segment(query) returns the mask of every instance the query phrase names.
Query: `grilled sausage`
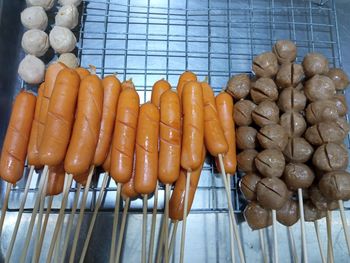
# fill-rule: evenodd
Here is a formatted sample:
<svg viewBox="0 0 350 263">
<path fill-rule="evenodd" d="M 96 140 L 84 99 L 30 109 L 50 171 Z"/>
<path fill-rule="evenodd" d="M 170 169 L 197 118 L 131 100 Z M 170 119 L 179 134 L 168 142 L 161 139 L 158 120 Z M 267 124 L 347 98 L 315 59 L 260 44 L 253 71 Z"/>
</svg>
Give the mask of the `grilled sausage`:
<svg viewBox="0 0 350 263">
<path fill-rule="evenodd" d="M 48 196 L 52 196 L 57 195 L 63 192 L 65 177 L 65 172 L 63 163 L 57 166 L 49 167 L 49 172 L 47 186 L 46 195 Z"/>
<path fill-rule="evenodd" d="M 121 85 L 119 80 L 114 75 L 105 77 L 102 81 L 103 89 L 104 90 L 103 103 L 102 119 L 100 128 L 98 141 L 95 153 L 94 160 L 94 165 L 98 166 L 102 165 L 106 158 L 109 151 L 111 141 L 113 132 L 116 114 L 118 100 L 121 89 Z"/>
<path fill-rule="evenodd" d="M 185 193 L 186 185 L 187 171 L 182 168 L 178 180 L 177 180 L 169 202 L 169 217 L 173 220 L 183 220 Z M 201 165 L 195 170 L 191 172 L 190 184 L 188 198 L 188 209 L 187 214 L 190 212 L 198 184 L 200 177 L 202 169 L 203 164 L 205 160 L 206 151 L 204 146 L 202 146 L 201 161 Z"/>
<path fill-rule="evenodd" d="M 179 98 L 176 92 L 169 90 L 164 92 L 160 99 L 160 139 L 159 158 L 158 179 L 164 184 L 170 184 L 174 183 L 177 179 L 179 175 L 180 170 L 181 152 L 181 116 L 180 103 Z"/>
<path fill-rule="evenodd" d="M 10 119 L 3 145 L 0 161 L 0 177 L 7 182 L 14 184 L 22 178 L 24 167 L 31 128 L 35 110 L 36 98 L 33 94 L 22 90 L 16 97 L 14 102 Z"/>
<path fill-rule="evenodd" d="M 136 191 L 135 188 L 135 164 L 136 158 L 134 158 L 133 167 L 133 169 L 131 177 L 128 182 L 122 185 L 122 189 L 121 193 L 122 197 L 124 200 L 128 198 L 129 198 L 132 200 L 136 199 L 139 195 Z"/>
<path fill-rule="evenodd" d="M 181 167 L 187 171 L 194 171 L 200 166 L 201 162 L 201 156 L 202 148 L 204 137 L 204 125 L 203 102 L 203 94 L 201 85 L 197 82 L 191 81 L 186 83 L 184 87 L 182 96 L 183 122 L 183 135 L 182 139 L 181 162 Z"/>
<path fill-rule="evenodd" d="M 111 148 L 112 150 L 111 146 L 108 152 L 107 158 L 105 160 L 102 165 L 102 167 L 104 170 L 106 172 L 110 173 L 111 156 Z"/>
<path fill-rule="evenodd" d="M 80 78 L 80 80 L 81 80 L 87 76 L 90 75 L 89 69 L 88 71 L 87 69 L 80 67 L 76 68 L 75 70 L 78 74 Z"/>
<path fill-rule="evenodd" d="M 80 174 L 75 174 L 74 173 L 73 178 L 75 181 L 83 186 L 85 186 L 87 181 L 88 176 L 90 171 L 90 169 L 88 169 L 88 170 Z"/>
<path fill-rule="evenodd" d="M 223 154 L 228 151 L 228 147 L 222 126 L 219 119 L 218 113 L 216 108 L 215 99 L 214 93 L 208 83 L 202 81 L 201 85 L 203 89 L 204 116 L 204 139 L 206 148 L 212 156 L 218 156 L 218 154 Z"/>
<path fill-rule="evenodd" d="M 139 96 L 135 89 L 131 88 L 127 88 L 121 92 L 117 108 L 117 113 L 112 142 L 112 146 L 111 161 L 112 165 L 110 171 L 112 178 L 119 183 L 124 183 L 128 182 L 132 174 L 134 153 L 136 133 L 139 111 Z"/>
<path fill-rule="evenodd" d="M 155 189 L 157 181 L 158 169 L 158 146 L 159 124 L 159 112 L 156 106 L 151 103 L 144 103 L 140 108 L 140 112 L 138 121 L 136 141 L 136 154 L 135 177 L 135 190 L 140 194 L 151 194 Z"/>
<path fill-rule="evenodd" d="M 135 89 L 134 83 L 133 82 L 131 78 L 128 80 L 126 80 L 122 82 L 121 86 L 122 90 L 129 88 Z"/>
<path fill-rule="evenodd" d="M 161 95 L 168 90 L 172 89 L 169 83 L 169 82 L 164 79 L 162 79 L 154 83 L 153 88 L 152 86 L 151 102 L 158 108 L 160 107 L 160 103 Z"/>
<path fill-rule="evenodd" d="M 180 100 L 181 102 L 182 100 L 182 94 L 184 86 L 187 82 L 194 81 L 194 82 L 197 81 L 197 77 L 193 72 L 189 71 L 184 71 L 186 72 L 182 73 L 178 81 L 177 88 L 177 92 L 179 96 Z"/>
<path fill-rule="evenodd" d="M 99 136 L 103 105 L 103 89 L 101 81 L 94 73 L 90 75 L 85 77 L 81 82 L 79 89 L 76 117 L 71 138 L 65 159 L 64 166 L 67 173 L 72 174 L 83 174 L 89 167 L 92 164 Z"/>
</svg>

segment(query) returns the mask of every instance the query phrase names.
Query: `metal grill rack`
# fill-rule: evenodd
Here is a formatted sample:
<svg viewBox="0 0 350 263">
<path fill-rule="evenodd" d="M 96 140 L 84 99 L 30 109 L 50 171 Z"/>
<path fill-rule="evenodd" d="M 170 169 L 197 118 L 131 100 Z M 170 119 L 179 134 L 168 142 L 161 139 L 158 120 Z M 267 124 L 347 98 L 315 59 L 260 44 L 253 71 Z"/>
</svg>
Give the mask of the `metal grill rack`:
<svg viewBox="0 0 350 263">
<path fill-rule="evenodd" d="M 276 0 L 221 1 L 209 0 L 202 1 L 196 0 L 146 0 L 84 0 L 80 10 L 81 16 L 81 25 L 76 33 L 78 40 L 77 52 L 83 67 L 87 67 L 91 64 L 97 66 L 97 73 L 102 77 L 108 74 L 117 73 L 120 80 L 132 78 L 142 102 L 149 100 L 153 83 L 162 78 L 167 79 L 174 88 L 180 74 L 187 69 L 195 72 L 201 80 L 207 76 L 214 90 L 218 92 L 223 88 L 231 75 L 244 72 L 250 73 L 253 56 L 269 49 L 277 39 L 290 39 L 296 42 L 298 49 L 298 62 L 310 51 L 319 51 L 327 56 L 332 66 L 341 66 L 341 59 L 335 1 Z M 191 213 L 220 212 L 227 212 L 223 186 L 220 178 L 215 175 L 214 160 L 207 158 Z M 114 209 L 114 205 L 116 186 L 112 179 L 108 186 L 101 211 L 110 211 Z M 9 206 L 9 211 L 17 211 L 26 180 L 24 178 L 12 191 Z M 232 191 L 235 211 L 239 213 L 244 205 L 237 189 L 238 175 L 232 178 Z M 87 204 L 92 210 L 102 182 L 102 176 L 96 177 Z M 32 212 L 39 175 L 35 174 L 26 207 L 26 212 Z M 139 212 L 142 204 L 141 200 L 132 202 L 131 212 Z M 56 197 L 53 204 L 53 212 L 57 212 L 60 206 L 60 197 Z M 163 194 L 160 192 L 159 209 L 162 209 L 164 203 Z M 69 197 L 69 202 L 73 203 L 74 186 Z"/>
</svg>

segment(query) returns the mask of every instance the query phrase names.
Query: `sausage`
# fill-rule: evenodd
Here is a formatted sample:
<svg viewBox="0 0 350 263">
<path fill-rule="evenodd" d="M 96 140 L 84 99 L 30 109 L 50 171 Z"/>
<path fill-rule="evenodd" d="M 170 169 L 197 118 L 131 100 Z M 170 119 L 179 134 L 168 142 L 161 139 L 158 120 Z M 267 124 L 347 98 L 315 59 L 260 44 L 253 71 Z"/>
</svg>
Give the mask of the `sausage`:
<svg viewBox="0 0 350 263">
<path fill-rule="evenodd" d="M 41 106 L 42 99 L 45 86 L 44 82 L 39 86 L 38 90 L 38 94 L 36 102 L 34 117 L 32 124 L 29 141 L 27 155 L 27 161 L 29 165 L 33 165 L 34 167 L 38 169 L 42 166 L 40 162 L 39 155 L 39 143 L 41 139 L 39 136 L 38 132 L 39 128 L 39 118 Z"/>
<path fill-rule="evenodd" d="M 69 142 L 74 119 L 74 116 L 80 80 L 79 76 L 74 69 L 66 68 L 59 72 L 55 83 L 55 87 L 51 97 L 46 121 L 41 143 L 39 149 L 39 157 L 40 161 L 43 165 L 56 166 L 63 162 Z"/>
<path fill-rule="evenodd" d="M 63 163 L 57 166 L 49 167 L 49 172 L 47 186 L 46 195 L 48 196 L 52 196 L 57 195 L 63 192 L 65 177 L 65 172 Z"/>
<path fill-rule="evenodd" d="M 111 148 L 112 150 L 111 146 L 109 150 L 106 158 L 102 165 L 103 170 L 106 172 L 110 173 L 111 156 Z"/>
<path fill-rule="evenodd" d="M 159 122 L 160 118 L 158 108 L 151 103 L 144 103 L 140 108 L 140 112 L 138 121 L 136 141 L 136 147 L 135 184 L 135 190 L 140 194 L 146 195 L 154 192 L 156 185 L 157 181 L 158 169 L 158 146 L 159 126 Z"/>
<path fill-rule="evenodd" d="M 133 165 L 133 169 L 131 177 L 128 182 L 123 184 L 122 186 L 121 195 L 124 200 L 128 198 L 129 198 L 132 200 L 136 199 L 139 195 L 136 191 L 135 188 L 135 162 L 136 158 L 134 158 Z"/>
<path fill-rule="evenodd" d="M 185 196 L 186 182 L 187 174 L 187 170 L 181 169 L 179 177 L 175 184 L 174 191 L 173 189 L 172 195 L 169 202 L 169 217 L 173 220 L 183 220 L 183 216 Z M 187 214 L 190 212 L 198 184 L 205 159 L 206 154 L 206 150 L 204 146 L 202 146 L 201 159 L 201 165 L 195 170 L 191 172 L 190 184 L 188 198 L 188 209 Z"/>
<path fill-rule="evenodd" d="M 186 83 L 183 90 L 182 102 L 183 122 L 183 135 L 182 139 L 181 160 L 181 164 L 182 168 L 188 171 L 193 171 L 197 169 L 200 165 L 201 161 L 201 154 L 204 137 L 204 125 L 203 102 L 203 93 L 201 85 L 197 82 L 191 81 Z"/>
<path fill-rule="evenodd" d="M 204 139 L 205 145 L 210 154 L 215 157 L 219 154 L 225 154 L 228 150 L 228 146 L 221 123 L 219 119 L 218 113 L 216 108 L 214 92 L 211 88 L 208 83 L 202 81 L 201 85 L 203 89 L 204 116 Z"/>
<path fill-rule="evenodd" d="M 233 119 L 233 107 L 234 107 L 232 98 L 229 94 L 225 92 L 221 92 L 221 93 L 217 95 L 215 101 L 220 122 L 223 128 L 225 137 L 228 144 L 228 151 L 224 154 L 223 158 L 224 166 L 226 173 L 231 174 L 235 174 L 237 165 L 236 151 L 235 132 L 235 125 Z"/>
<path fill-rule="evenodd" d="M 128 80 L 126 80 L 122 82 L 121 86 L 122 90 L 129 88 L 135 89 L 134 83 L 133 82 L 131 78 Z"/>
<path fill-rule="evenodd" d="M 87 69 L 80 67 L 76 68 L 75 70 L 78 74 L 80 78 L 80 80 L 81 80 L 87 76 L 90 75 L 89 69 L 88 71 Z"/>
<path fill-rule="evenodd" d="M 14 102 L 10 119 L 3 145 L 0 161 L 0 177 L 7 182 L 14 184 L 22 178 L 29 140 L 31 130 L 32 120 L 33 122 L 36 103 L 36 98 L 32 93 L 22 90 L 16 97 Z"/>
<path fill-rule="evenodd" d="M 112 75 L 104 78 L 102 81 L 104 95 L 103 96 L 103 106 L 102 117 L 97 145 L 94 157 L 94 165 L 98 166 L 102 165 L 106 158 L 108 154 L 112 137 L 114 126 L 116 114 L 118 100 L 121 89 L 121 85 L 119 80 L 114 76 L 116 75 Z"/>
<path fill-rule="evenodd" d="M 162 94 L 168 90 L 172 89 L 169 83 L 169 82 L 164 79 L 162 79 L 154 83 L 153 87 L 152 88 L 151 101 L 158 109 L 160 106 L 160 99 Z"/>
<path fill-rule="evenodd" d="M 102 116 L 103 104 L 103 88 L 101 80 L 94 74 L 85 77 L 81 82 L 79 89 L 75 123 L 74 123 L 72 135 L 64 162 L 64 166 L 67 173 L 72 174 L 81 174 L 88 170 L 93 161 L 98 140 Z"/>
<path fill-rule="evenodd" d="M 83 186 L 85 186 L 87 181 L 88 176 L 90 171 L 90 169 L 88 169 L 88 170 L 80 174 L 75 174 L 74 173 L 73 178 L 75 181 Z"/>
<path fill-rule="evenodd" d="M 164 92 L 160 99 L 160 137 L 159 144 L 160 142 L 159 158 L 158 179 L 164 184 L 170 184 L 174 183 L 177 179 L 179 175 L 180 170 L 181 152 L 181 117 L 180 102 L 177 93 L 171 90 L 167 90 L 169 91 Z"/>
<path fill-rule="evenodd" d="M 133 168 L 133 161 L 137 126 L 139 111 L 139 96 L 135 89 L 131 88 L 127 88 L 122 91 L 119 97 L 117 112 L 113 136 L 112 143 L 111 161 L 112 165 L 110 171 L 112 178 L 119 183 L 124 183 L 128 182 L 131 176 Z"/>
<path fill-rule="evenodd" d="M 182 94 L 184 86 L 187 82 L 193 81 L 197 81 L 197 77 L 193 72 L 189 71 L 186 71 L 182 73 L 178 81 L 177 88 L 177 92 L 179 96 L 180 100 L 181 102 L 182 100 Z"/>
</svg>

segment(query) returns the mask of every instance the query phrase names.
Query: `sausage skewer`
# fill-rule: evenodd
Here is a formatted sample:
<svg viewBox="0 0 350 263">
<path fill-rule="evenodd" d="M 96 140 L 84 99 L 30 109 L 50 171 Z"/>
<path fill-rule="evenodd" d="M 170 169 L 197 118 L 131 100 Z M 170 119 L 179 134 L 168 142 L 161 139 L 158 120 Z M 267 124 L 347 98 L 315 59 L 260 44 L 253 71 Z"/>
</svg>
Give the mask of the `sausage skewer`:
<svg viewBox="0 0 350 263">
<path fill-rule="evenodd" d="M 230 238 L 231 260 L 232 263 L 235 263 L 235 259 L 234 244 L 234 239 L 233 226 L 232 222 L 229 216 L 229 230 Z M 231 188 L 231 175 L 229 174 L 227 174 L 227 183 L 230 190 Z"/>
<path fill-rule="evenodd" d="M 7 183 L 6 191 L 4 200 L 1 213 L 0 224 L 0 236 L 2 231 L 2 230 L 6 214 L 6 212 L 8 204 L 11 188 L 12 184 L 11 183 Z"/>
<path fill-rule="evenodd" d="M 142 242 L 141 257 L 141 261 L 142 263 L 146 263 L 146 258 L 147 242 L 146 244 L 147 236 L 147 215 L 148 195 L 146 194 L 144 195 L 143 196 L 143 214 L 142 233 Z"/>
<path fill-rule="evenodd" d="M 110 263 L 111 263 L 114 261 L 115 257 L 115 247 L 117 231 L 119 219 L 119 208 L 121 193 L 122 185 L 121 183 L 117 183 L 117 188 L 115 204 L 113 225 L 112 232 L 112 238 L 110 252 Z"/>
<path fill-rule="evenodd" d="M 156 187 L 154 193 L 153 200 L 154 198 L 152 216 L 151 227 L 150 232 L 151 232 L 150 236 L 149 251 L 148 258 L 148 262 L 153 262 L 154 241 L 155 237 L 156 221 L 157 217 L 158 199 L 158 190 L 159 186 L 157 181 Z"/>
<path fill-rule="evenodd" d="M 122 243 L 124 235 L 125 227 L 126 223 L 126 219 L 128 211 L 130 204 L 130 198 L 127 198 L 125 201 L 125 203 L 123 211 L 121 225 L 118 240 L 116 252 L 116 259 L 115 261 L 116 263 L 119 262 L 121 249 L 122 245 Z"/>
<path fill-rule="evenodd" d="M 172 222 L 170 223 L 174 225 L 173 226 L 171 237 L 168 250 L 169 250 L 169 259 L 171 258 L 173 251 L 174 253 L 175 241 L 176 235 L 179 221 L 176 220 L 174 223 Z"/>
</svg>

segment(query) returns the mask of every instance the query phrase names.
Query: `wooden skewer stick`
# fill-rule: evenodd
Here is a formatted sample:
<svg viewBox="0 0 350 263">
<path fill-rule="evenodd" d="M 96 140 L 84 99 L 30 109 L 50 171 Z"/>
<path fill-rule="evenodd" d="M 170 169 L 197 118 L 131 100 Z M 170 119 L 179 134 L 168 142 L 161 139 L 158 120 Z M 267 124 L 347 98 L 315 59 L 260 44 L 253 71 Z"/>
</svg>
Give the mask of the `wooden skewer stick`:
<svg viewBox="0 0 350 263">
<path fill-rule="evenodd" d="M 10 192 L 12 185 L 11 183 L 7 183 L 6 191 L 4 200 L 2 208 L 1 216 L 0 221 L 0 237 L 1 235 L 3 226 L 6 214 L 6 212 L 8 204 L 10 193 Z"/>
<path fill-rule="evenodd" d="M 94 170 L 94 166 L 91 166 L 90 169 L 86 184 L 84 188 L 84 191 L 80 208 L 80 211 L 78 220 L 77 225 L 75 231 L 72 248 L 70 256 L 69 262 L 72 263 L 74 262 L 78 241 L 79 236 L 81 227 L 83 221 L 86 203 L 92 178 L 92 177 Z"/>
<path fill-rule="evenodd" d="M 338 200 L 338 204 L 339 204 L 341 218 L 344 232 L 349 254 L 350 256 L 350 234 L 349 229 L 346 218 L 344 208 L 343 202 L 342 200 Z"/>
<path fill-rule="evenodd" d="M 163 224 L 164 236 L 164 244 L 165 250 L 164 248 L 165 262 L 167 263 L 169 262 L 168 247 L 168 230 L 169 212 L 169 208 L 170 190 L 170 185 L 168 184 L 166 184 L 165 189 L 165 209 L 164 214 L 165 216 Z M 163 246 L 163 242 L 159 245 Z"/>
<path fill-rule="evenodd" d="M 279 262 L 278 249 L 277 230 L 277 225 L 276 214 L 276 210 L 272 210 L 272 225 L 273 233 L 274 251 L 274 263 L 278 263 Z"/>
<path fill-rule="evenodd" d="M 7 251 L 5 259 L 5 263 L 8 263 L 10 259 L 13 249 L 14 245 L 17 235 L 19 227 L 23 213 L 28 194 L 33 175 L 34 171 L 34 166 L 30 166 L 30 169 L 26 185 L 24 191 L 23 197 L 21 202 L 19 210 L 14 229 L 9 246 L 9 247 Z"/>
<path fill-rule="evenodd" d="M 148 198 L 147 194 L 143 196 L 143 217 L 142 234 L 142 244 L 141 257 L 141 261 L 142 263 L 146 263 L 146 252 L 147 228 L 147 198 Z"/>
<path fill-rule="evenodd" d="M 304 263 L 308 263 L 308 259 L 307 246 L 305 224 L 304 213 L 303 198 L 302 189 L 300 188 L 298 188 L 298 194 L 299 208 L 300 220 L 301 226 L 302 242 L 303 260 Z"/>
<path fill-rule="evenodd" d="M 61 263 L 64 263 L 65 257 L 69 242 L 71 230 L 72 228 L 75 215 L 79 199 L 81 188 L 81 184 L 77 184 L 77 188 L 75 193 L 73 203 L 71 212 L 69 216 L 68 222 L 65 234 L 65 238 L 61 255 L 60 254 L 61 259 Z M 60 236 L 57 242 L 59 244 L 60 244 L 60 240 L 61 238 Z"/>
<path fill-rule="evenodd" d="M 127 198 L 125 202 L 125 204 L 122 217 L 121 226 L 119 233 L 119 236 L 117 246 L 115 261 L 117 263 L 119 263 L 121 251 L 122 243 L 123 243 L 125 227 L 126 223 L 126 219 L 130 203 L 130 198 Z"/>
<path fill-rule="evenodd" d="M 173 228 L 170 242 L 169 246 L 168 250 L 169 248 L 169 259 L 170 261 L 173 252 L 174 252 L 176 236 L 177 232 L 178 225 L 179 221 L 176 221 L 172 224 L 174 225 Z"/>
<path fill-rule="evenodd" d="M 72 183 L 73 177 L 71 174 L 66 174 L 67 178 L 67 184 L 64 190 L 61 206 L 58 217 L 55 227 L 52 239 L 50 245 L 48 254 L 46 262 L 49 263 L 51 263 L 51 261 L 54 250 L 59 233 L 61 229 L 63 218 L 64 220 L 64 214 L 66 206 L 67 200 L 68 200 L 69 190 Z"/>
<path fill-rule="evenodd" d="M 292 252 L 293 260 L 294 263 L 298 263 L 299 261 L 298 262 L 298 257 L 295 244 L 293 233 L 291 227 L 287 227 L 288 235 L 290 241 L 291 247 Z"/>
<path fill-rule="evenodd" d="M 326 260 L 323 252 L 322 245 L 320 237 L 320 233 L 318 223 L 317 219 L 316 221 L 315 219 L 314 224 L 315 230 L 318 243 L 320 254 L 322 261 L 322 263 L 326 263 Z"/>
<path fill-rule="evenodd" d="M 109 175 L 108 173 L 105 173 L 101 187 L 101 188 L 96 204 L 94 211 L 93 216 L 91 220 L 87 235 L 86 239 L 85 240 L 82 252 L 80 258 L 79 262 L 82 263 L 84 262 L 84 259 L 88 248 L 89 242 L 91 237 L 95 222 L 97 217 L 98 211 L 102 203 L 103 198 Z"/>
<path fill-rule="evenodd" d="M 165 213 L 163 216 L 162 228 L 160 234 L 160 236 L 158 242 L 158 246 L 156 262 L 159 263 L 161 262 L 161 260 L 163 252 L 165 241 L 165 227 L 167 227 L 165 223 Z"/>
<path fill-rule="evenodd" d="M 42 193 L 47 180 L 48 168 L 48 166 L 44 166 L 44 167 L 40 180 L 37 195 L 32 214 L 31 218 L 26 237 L 24 247 L 22 251 L 21 257 L 20 260 L 21 263 L 24 263 L 27 257 L 27 254 L 33 230 L 36 217 L 40 203 Z"/>
<path fill-rule="evenodd" d="M 326 219 L 327 227 L 327 235 L 328 243 L 327 248 L 328 246 L 327 253 L 327 262 L 333 263 L 334 261 L 333 247 L 332 234 L 332 211 L 327 211 Z"/>
<path fill-rule="evenodd" d="M 261 250 L 263 257 L 264 263 L 268 263 L 266 251 L 265 239 L 263 229 L 259 229 L 258 232 L 259 230 L 259 238 Z"/>
<path fill-rule="evenodd" d="M 191 172 L 187 172 L 186 181 L 185 193 L 184 206 L 183 216 L 182 227 L 181 241 L 180 252 L 180 263 L 183 263 L 184 259 L 185 240 L 186 234 L 186 227 L 187 217 L 188 203 L 189 191 L 191 175 Z"/>
<path fill-rule="evenodd" d="M 155 237 L 155 232 L 157 215 L 158 197 L 158 182 L 157 182 L 154 195 L 154 201 L 152 214 L 151 231 L 150 239 L 149 252 L 148 262 L 153 262 L 154 241 Z"/>
<path fill-rule="evenodd" d="M 233 229 L 235 237 L 237 244 L 239 255 L 241 263 L 245 263 L 245 259 L 238 230 L 237 223 L 234 214 L 234 212 L 231 200 L 231 192 L 227 185 L 226 174 L 223 161 L 223 157 L 220 153 L 218 156 L 219 162 L 220 167 L 226 193 L 228 203 L 229 213 L 232 221 Z"/>
<path fill-rule="evenodd" d="M 114 214 L 113 226 L 112 233 L 111 245 L 110 252 L 110 258 L 109 262 L 112 263 L 115 261 L 115 247 L 117 231 L 119 218 L 119 207 L 121 192 L 121 187 L 122 187 L 121 183 L 118 183 L 117 186 L 116 198 Z"/>
<path fill-rule="evenodd" d="M 235 261 L 234 244 L 234 240 L 233 227 L 231 218 L 229 216 L 229 228 L 230 242 L 231 258 L 231 262 L 234 263 Z M 231 189 L 231 185 L 230 174 L 227 174 L 227 183 L 229 187 L 229 189 Z"/>
</svg>

